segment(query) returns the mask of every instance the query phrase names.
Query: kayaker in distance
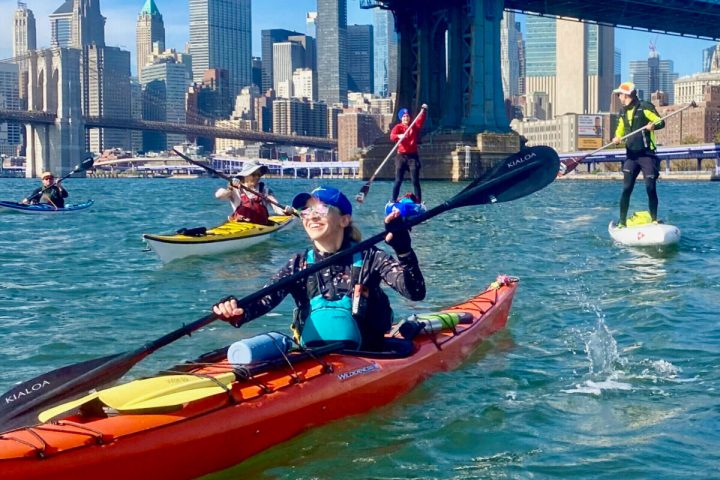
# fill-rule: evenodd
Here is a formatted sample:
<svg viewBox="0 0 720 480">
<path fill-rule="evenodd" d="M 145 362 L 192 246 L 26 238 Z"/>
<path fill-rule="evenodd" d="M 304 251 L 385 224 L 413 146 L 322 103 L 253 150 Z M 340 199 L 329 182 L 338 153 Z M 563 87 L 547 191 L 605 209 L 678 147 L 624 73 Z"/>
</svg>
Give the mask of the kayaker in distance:
<svg viewBox="0 0 720 480">
<path fill-rule="evenodd" d="M 248 222 L 261 225 L 269 225 L 269 211 L 271 208 L 276 215 L 286 215 L 283 210 L 273 205 L 267 199 L 279 203 L 273 195 L 272 190 L 259 180 L 268 171 L 268 167 L 260 164 L 258 160 L 252 160 L 245 163 L 241 171 L 226 188 L 220 188 L 215 193 L 216 198 L 230 201 L 234 211 L 228 218 L 235 221 Z M 242 188 L 242 185 L 261 194 L 260 196 Z"/>
<path fill-rule="evenodd" d="M 53 174 L 49 171 L 46 171 L 41 174 L 42 185 L 36 189 L 29 195 L 20 202 L 24 204 L 29 204 L 48 203 L 59 209 L 64 208 L 65 204 L 64 199 L 68 197 L 68 192 L 61 186 L 62 180 L 55 183 Z"/>
<path fill-rule="evenodd" d="M 639 100 L 634 82 L 623 82 L 612 92 L 619 95 L 619 100 L 623 106 L 613 142 L 618 145 L 625 134 L 639 129 L 644 126 L 645 130 L 626 139 L 626 154 L 627 158 L 623 165 L 623 189 L 620 201 L 620 216 L 617 228 L 625 228 L 630 199 L 638 175 L 642 170 L 648 198 L 649 210 L 653 222 L 657 223 L 658 198 L 656 188 L 656 182 L 659 175 L 659 160 L 655 152 L 656 144 L 654 130 L 663 129 L 666 123 L 661 119 L 652 103 Z"/>
<path fill-rule="evenodd" d="M 398 229 L 399 211 L 385 217 L 386 241 L 395 251 L 397 259 L 374 246 L 321 271 L 307 278 L 240 308 L 235 299 L 213 305 L 213 313 L 237 327 L 270 311 L 290 293 L 297 304 L 292 327 L 301 344 L 308 346 L 336 341 L 345 341 L 352 348 L 370 351 L 382 350 L 384 334 L 391 328 L 393 315 L 389 300 L 380 287 L 382 281 L 405 297 L 416 301 L 425 298 L 425 282 L 413 250 L 409 233 L 406 229 Z M 332 187 L 319 187 L 311 192 L 297 195 L 291 205 L 300 211 L 304 228 L 313 244 L 310 248 L 293 256 L 285 266 L 272 277 L 268 285 L 304 269 L 306 265 L 318 262 L 360 241 L 360 232 L 352 223 L 352 205 L 343 193 Z"/>
<path fill-rule="evenodd" d="M 418 152 L 418 145 L 420 138 L 420 133 L 426 117 L 427 105 L 423 104 L 421 107 L 421 111 L 410 129 L 411 119 L 409 110 L 405 108 L 400 109 L 398 113 L 398 119 L 401 121 L 391 130 L 390 139 L 393 142 L 400 142 L 398 146 L 398 153 L 395 159 L 395 179 L 392 193 L 391 202 L 397 202 L 399 194 L 406 171 L 410 170 L 414 193 L 417 198 L 418 203 L 422 201 L 421 189 L 419 176 L 421 165 Z"/>
</svg>

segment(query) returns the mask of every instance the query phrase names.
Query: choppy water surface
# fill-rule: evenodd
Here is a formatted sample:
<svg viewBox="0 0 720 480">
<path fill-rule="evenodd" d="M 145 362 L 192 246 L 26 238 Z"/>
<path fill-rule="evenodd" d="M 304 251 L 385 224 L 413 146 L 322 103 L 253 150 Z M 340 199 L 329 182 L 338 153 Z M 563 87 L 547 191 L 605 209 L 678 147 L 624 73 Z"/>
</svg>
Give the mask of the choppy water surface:
<svg viewBox="0 0 720 480">
<path fill-rule="evenodd" d="M 720 396 L 719 390 L 720 221 L 717 213 L 720 183 L 660 183 L 660 215 L 684 233 L 679 247 L 661 250 L 613 246 L 606 231 L 608 222 L 616 217 L 620 183 L 567 181 L 515 202 L 450 211 L 413 230 L 413 240 L 428 282 L 428 300 L 415 304 L 400 299 L 396 309 L 401 315 L 447 306 L 475 294 L 502 272 L 521 277 L 507 330 L 493 337 L 460 369 L 434 376 L 411 394 L 382 409 L 313 430 L 212 478 L 332 479 L 336 478 L 421 479 L 528 478 L 717 478 L 720 473 Z M 97 200 L 89 211 L 52 218 L 9 214 L 0 214 L 0 392 L 45 371 L 95 357 L 131 350 L 207 313 L 212 303 L 229 294 L 244 295 L 257 289 L 291 254 L 307 245 L 299 224 L 246 251 L 212 258 L 186 259 L 163 266 L 152 253 L 144 252 L 140 234 L 220 223 L 230 208 L 212 197 L 219 180 L 70 179 L 66 182 L 73 201 Z M 292 305 L 289 299 L 269 316 L 236 330 L 220 322 L 157 352 L 133 369 L 130 376 L 144 375 L 269 328 L 282 329 L 289 323 Z M 367 236 L 378 232 L 390 182 L 375 182 L 365 205 L 356 206 L 355 219 Z M 270 180 L 279 198 L 288 203 L 294 193 L 320 184 L 318 180 Z M 0 199 L 19 199 L 37 183 L 23 179 L 0 179 Z M 431 206 L 451 197 L 463 184 L 425 183 L 426 201 Z M 327 180 L 354 196 L 362 181 Z M 645 195 L 639 184 L 630 209 L 645 209 Z"/>
</svg>

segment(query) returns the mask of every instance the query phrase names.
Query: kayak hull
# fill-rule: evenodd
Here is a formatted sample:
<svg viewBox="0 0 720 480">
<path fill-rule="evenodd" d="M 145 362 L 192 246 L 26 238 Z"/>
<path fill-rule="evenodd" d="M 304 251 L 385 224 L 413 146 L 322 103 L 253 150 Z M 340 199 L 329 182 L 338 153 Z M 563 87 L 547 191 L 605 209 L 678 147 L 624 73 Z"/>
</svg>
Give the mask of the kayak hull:
<svg viewBox="0 0 720 480">
<path fill-rule="evenodd" d="M 120 414 L 103 418 L 68 417 L 55 424 L 43 424 L 32 429 L 20 429 L 0 435 L 0 470 L 9 478 L 52 478 L 59 479 L 134 478 L 140 470 L 144 478 L 192 478 L 231 467 L 268 448 L 287 440 L 312 427 L 345 417 L 362 413 L 391 402 L 411 390 L 431 374 L 457 367 L 486 337 L 505 327 L 516 286 L 515 280 L 497 284 L 466 302 L 443 311 L 463 314 L 464 320 L 454 331 L 448 330 L 437 333 L 434 338 L 422 333 L 413 340 L 412 354 L 403 358 L 376 358 L 343 352 L 330 353 L 322 359 L 333 368 L 329 372 L 314 360 L 305 360 L 293 366 L 300 381 L 295 381 L 286 369 L 266 373 L 252 381 L 232 383 L 233 404 L 225 392 L 187 404 L 177 411 L 166 413 Z M 213 374 L 228 370 L 228 366 L 222 362 L 203 369 L 202 373 Z M 257 383 L 271 387 L 264 394 Z"/>
<path fill-rule="evenodd" d="M 681 235 L 679 230 L 676 226 L 667 224 L 646 224 L 626 227 L 618 229 L 613 221 L 609 223 L 608 230 L 610 235 L 615 242 L 625 245 L 632 246 L 657 246 L 670 245 L 678 243 Z"/>
<path fill-rule="evenodd" d="M 294 216 L 271 216 L 270 219 L 276 223 L 270 226 L 258 225 L 246 222 L 238 222 L 230 221 L 216 227 L 207 230 L 206 235 L 192 236 L 179 234 L 167 235 L 143 234 L 143 238 L 147 244 L 160 258 L 164 264 L 175 260 L 192 256 L 204 256 L 221 254 L 245 249 L 266 240 L 274 233 L 286 227 L 292 223 Z"/>
<path fill-rule="evenodd" d="M 17 202 L 7 201 L 0 201 L 0 212 L 11 213 L 49 215 L 53 215 L 71 213 L 87 209 L 94 204 L 94 200 L 89 200 L 79 204 L 73 204 L 67 205 L 63 208 L 57 209 L 49 204 L 42 204 L 28 205 Z"/>
</svg>

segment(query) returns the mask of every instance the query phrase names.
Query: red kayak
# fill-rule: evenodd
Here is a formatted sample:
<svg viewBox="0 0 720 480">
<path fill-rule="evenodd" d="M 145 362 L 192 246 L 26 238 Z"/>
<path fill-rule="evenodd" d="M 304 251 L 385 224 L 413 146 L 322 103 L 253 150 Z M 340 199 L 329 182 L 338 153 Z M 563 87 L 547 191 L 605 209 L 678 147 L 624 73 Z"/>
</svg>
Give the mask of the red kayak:
<svg viewBox="0 0 720 480">
<path fill-rule="evenodd" d="M 488 289 L 467 301 L 433 314 L 420 315 L 386 340 L 388 351 L 373 354 L 320 347 L 311 354 L 302 351 L 292 352 L 274 364 L 233 370 L 222 349 L 200 357 L 201 369 L 191 363 L 176 367 L 177 374 L 138 380 L 106 390 L 109 401 L 100 393 L 83 400 L 82 407 L 68 403 L 68 412 L 46 423 L 2 433 L 0 437 L 0 471 L 6 479 L 135 479 L 140 470 L 143 478 L 194 478 L 231 467 L 260 452 L 295 436 L 309 428 L 385 405 L 411 390 L 431 374 L 457 367 L 488 336 L 505 327 L 518 280 L 501 276 Z M 144 386 L 187 381 L 177 392 L 150 392 Z M 107 406 L 114 401 L 120 406 Z M 136 392 L 135 399 L 127 392 Z M 436 328 L 442 322 L 444 329 Z"/>
</svg>

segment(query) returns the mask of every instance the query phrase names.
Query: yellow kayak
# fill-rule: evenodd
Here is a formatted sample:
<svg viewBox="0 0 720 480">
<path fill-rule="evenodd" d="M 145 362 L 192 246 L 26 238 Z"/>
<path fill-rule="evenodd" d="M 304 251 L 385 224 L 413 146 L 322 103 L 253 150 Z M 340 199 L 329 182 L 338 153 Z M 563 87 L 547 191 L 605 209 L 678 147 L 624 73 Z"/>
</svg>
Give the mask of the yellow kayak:
<svg viewBox="0 0 720 480">
<path fill-rule="evenodd" d="M 291 223 L 294 217 L 290 216 L 269 216 L 272 225 L 261 225 L 245 222 L 230 221 L 210 229 L 181 229 L 179 233 L 166 235 L 143 234 L 143 238 L 148 245 L 159 257 L 165 263 L 190 256 L 199 256 L 219 254 L 243 249 L 256 244 L 266 239 L 272 234 L 282 229 Z"/>
</svg>

